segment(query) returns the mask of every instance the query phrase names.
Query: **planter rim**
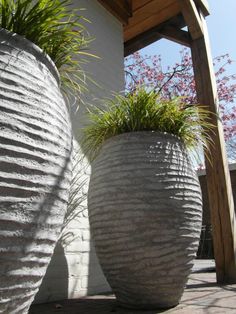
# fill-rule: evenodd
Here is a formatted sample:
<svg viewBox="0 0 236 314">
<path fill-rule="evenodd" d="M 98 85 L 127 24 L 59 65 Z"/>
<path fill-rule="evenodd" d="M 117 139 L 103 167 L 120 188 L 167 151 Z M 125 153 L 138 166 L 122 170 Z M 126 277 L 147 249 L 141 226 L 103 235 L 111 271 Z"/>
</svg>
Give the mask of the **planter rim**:
<svg viewBox="0 0 236 314">
<path fill-rule="evenodd" d="M 124 137 L 142 136 L 149 136 L 154 135 L 152 136 L 158 135 L 163 136 L 166 138 L 172 139 L 182 143 L 184 146 L 184 143 L 182 139 L 178 136 L 167 132 L 155 131 L 133 131 L 129 132 L 126 132 L 119 134 L 113 136 L 107 139 L 103 142 L 102 146 L 106 143 L 115 139 L 121 138 Z"/>
<path fill-rule="evenodd" d="M 186 146 L 184 142 L 181 138 L 176 135 L 170 133 L 158 131 L 133 131 L 129 132 L 126 132 L 119 134 L 113 136 L 105 140 L 101 145 L 98 150 L 94 159 L 94 160 L 97 158 L 101 151 L 104 146 L 109 145 L 110 142 L 115 142 L 126 138 L 130 138 L 131 139 L 137 137 L 146 137 L 150 138 L 151 136 L 155 137 L 156 136 L 163 137 L 168 140 L 173 141 L 180 144 L 181 145 L 186 149 Z"/>
<path fill-rule="evenodd" d="M 60 76 L 57 68 L 55 64 L 52 60 L 49 55 L 48 55 L 38 46 L 26 38 L 16 33 L 14 33 L 6 29 L 0 27 L 0 44 L 3 43 L 11 42 L 11 46 L 13 44 L 20 45 L 24 44 L 24 50 L 29 53 L 33 55 L 39 60 L 46 65 L 56 80 L 58 85 L 60 84 Z"/>
</svg>

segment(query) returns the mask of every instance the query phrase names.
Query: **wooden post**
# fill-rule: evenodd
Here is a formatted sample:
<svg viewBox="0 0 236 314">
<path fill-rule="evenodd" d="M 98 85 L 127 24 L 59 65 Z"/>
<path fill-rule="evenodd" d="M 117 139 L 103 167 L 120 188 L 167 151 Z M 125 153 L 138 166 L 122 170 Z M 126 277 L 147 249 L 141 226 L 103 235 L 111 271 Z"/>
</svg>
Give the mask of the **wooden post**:
<svg viewBox="0 0 236 314">
<path fill-rule="evenodd" d="M 199 103 L 208 107 L 208 110 L 212 112 L 212 122 L 215 126 L 214 131 L 210 134 L 214 144 L 210 147 L 211 160 L 211 164 L 206 157 L 206 174 L 210 209 L 213 232 L 213 236 L 214 250 L 216 266 L 217 282 L 221 284 L 236 283 L 236 231 L 234 206 L 231 183 L 226 154 L 225 147 L 222 124 L 219 118 L 217 117 L 219 110 L 216 84 L 212 60 L 206 23 L 204 18 L 200 11 L 199 15 L 201 20 L 203 36 L 192 40 L 191 47 L 192 56 L 196 85 L 198 99 Z"/>
</svg>

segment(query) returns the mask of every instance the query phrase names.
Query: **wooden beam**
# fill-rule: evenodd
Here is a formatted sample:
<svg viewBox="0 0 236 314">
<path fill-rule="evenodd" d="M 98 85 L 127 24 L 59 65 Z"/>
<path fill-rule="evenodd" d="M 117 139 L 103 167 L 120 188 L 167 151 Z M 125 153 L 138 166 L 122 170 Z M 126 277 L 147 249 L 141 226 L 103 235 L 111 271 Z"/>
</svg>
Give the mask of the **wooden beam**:
<svg viewBox="0 0 236 314">
<path fill-rule="evenodd" d="M 141 8 L 142 7 L 144 7 L 147 3 L 153 1 L 151 0 L 132 0 L 132 5 L 133 11 L 135 11 Z"/>
<path fill-rule="evenodd" d="M 207 0 L 194 0 L 197 6 L 198 7 L 199 7 L 201 11 L 204 15 L 204 16 L 208 16 L 210 14 L 210 10 L 209 5 Z"/>
<path fill-rule="evenodd" d="M 182 30 L 171 26 L 167 26 L 165 27 L 159 31 L 159 33 L 161 37 L 175 42 L 185 46 L 189 47 L 191 46 L 191 42 L 192 40 L 190 34 L 189 36 L 189 32 Z"/>
<path fill-rule="evenodd" d="M 124 40 L 125 42 L 161 24 L 181 13 L 180 5 L 178 1 L 174 0 L 153 0 L 148 2 L 145 6 L 139 8 L 133 12 L 133 16 L 129 19 L 129 23 L 124 28 Z"/>
<path fill-rule="evenodd" d="M 210 146 L 211 164 L 206 157 L 206 173 L 209 202 L 211 213 L 211 217 L 213 232 L 214 251 L 216 266 L 217 282 L 223 284 L 236 283 L 236 228 L 234 206 L 233 196 L 225 148 L 222 123 L 217 117 L 219 109 L 216 84 L 212 60 L 206 23 L 203 15 L 200 12 L 200 17 L 203 27 L 203 36 L 192 41 L 191 48 L 198 100 L 200 104 L 206 106 L 212 114 L 211 117 L 212 122 L 216 127 L 210 134 L 214 145 Z"/>
<path fill-rule="evenodd" d="M 158 40 L 162 39 L 161 35 L 157 32 L 155 32 L 147 31 L 142 34 L 137 36 L 134 38 L 129 40 L 124 43 L 124 57 L 126 57 L 131 54 Z"/>
<path fill-rule="evenodd" d="M 178 15 L 163 23 L 157 26 L 152 28 L 145 32 L 131 39 L 132 40 L 125 41 L 124 46 L 124 53 L 125 57 L 142 48 L 148 45 L 165 37 L 161 32 L 164 29 L 169 27 L 173 29 L 180 29 L 185 26 L 185 22 L 183 18 L 182 14 L 178 14 Z M 190 39 L 192 38 L 189 35 Z"/>
<path fill-rule="evenodd" d="M 203 35 L 203 28 L 201 19 L 195 3 L 193 0 L 180 0 L 182 13 L 184 17 L 185 21 L 187 25 L 192 38 L 192 39 L 196 39 L 202 37 Z"/>
<path fill-rule="evenodd" d="M 98 2 L 102 5 L 111 13 L 116 17 L 118 18 L 120 22 L 124 25 L 126 25 L 128 24 L 128 20 L 132 15 L 132 1 L 130 0 L 114 0 L 98 0 Z"/>
</svg>

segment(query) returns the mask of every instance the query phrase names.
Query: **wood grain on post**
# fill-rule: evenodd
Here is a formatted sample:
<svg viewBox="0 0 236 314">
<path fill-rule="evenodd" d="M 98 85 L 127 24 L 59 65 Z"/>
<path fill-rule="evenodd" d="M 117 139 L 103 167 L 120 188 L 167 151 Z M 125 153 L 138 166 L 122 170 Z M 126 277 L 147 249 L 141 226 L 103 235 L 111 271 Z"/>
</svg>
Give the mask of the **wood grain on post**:
<svg viewBox="0 0 236 314">
<path fill-rule="evenodd" d="M 210 146 L 211 163 L 206 157 L 206 173 L 208 190 L 209 202 L 211 213 L 211 217 L 213 232 L 213 238 L 217 280 L 218 283 L 236 283 L 236 231 L 234 205 L 230 176 L 227 160 L 222 124 L 218 116 L 219 108 L 216 83 L 213 66 L 206 23 L 203 15 L 199 13 L 200 20 L 202 25 L 203 35 L 198 38 L 193 40 L 191 44 L 191 49 L 196 85 L 198 100 L 200 104 L 206 106 L 212 114 L 211 118 L 215 128 L 210 135 L 214 144 Z"/>
</svg>

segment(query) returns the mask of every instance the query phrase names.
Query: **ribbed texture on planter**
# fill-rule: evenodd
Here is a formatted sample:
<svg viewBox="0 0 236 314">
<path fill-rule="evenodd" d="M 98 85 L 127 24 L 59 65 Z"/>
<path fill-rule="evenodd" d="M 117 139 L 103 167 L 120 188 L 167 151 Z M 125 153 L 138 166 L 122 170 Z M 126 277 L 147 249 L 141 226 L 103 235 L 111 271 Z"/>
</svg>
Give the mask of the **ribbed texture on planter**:
<svg viewBox="0 0 236 314">
<path fill-rule="evenodd" d="M 201 195 L 198 179 L 187 156 L 185 149 L 181 141 L 174 136 L 166 134 L 153 132 L 137 132 L 118 135 L 106 141 L 93 164 L 88 198 L 89 214 L 91 229 L 97 253 L 105 275 L 115 294 L 119 303 L 124 306 L 138 308 L 163 308 L 175 306 L 181 298 L 198 246 L 201 227 L 201 210 L 202 206 Z"/>
<path fill-rule="evenodd" d="M 67 205 L 71 173 L 70 168 L 71 128 L 68 112 L 58 86 L 59 80 L 57 71 L 50 59 L 43 54 L 39 48 L 20 36 L 1 30 L 0 32 L 0 163 L 0 313 L 27 313 L 30 305 L 45 273 L 59 235 Z"/>
</svg>

